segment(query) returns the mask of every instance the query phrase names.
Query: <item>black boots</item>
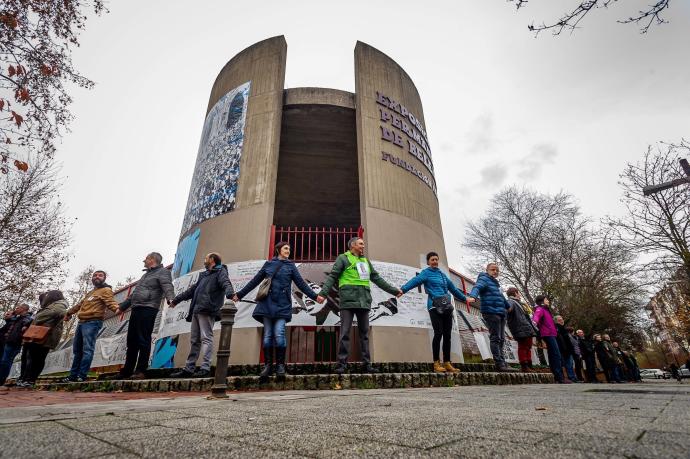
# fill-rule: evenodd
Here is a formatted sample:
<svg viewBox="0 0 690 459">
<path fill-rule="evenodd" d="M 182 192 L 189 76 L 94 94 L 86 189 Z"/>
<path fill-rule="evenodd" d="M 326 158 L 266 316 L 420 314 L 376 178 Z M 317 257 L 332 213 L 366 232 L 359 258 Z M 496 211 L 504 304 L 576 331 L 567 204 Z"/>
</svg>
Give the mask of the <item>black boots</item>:
<svg viewBox="0 0 690 459">
<path fill-rule="evenodd" d="M 264 356 L 265 364 L 260 376 L 260 381 L 265 383 L 275 370 L 276 376 L 280 378 L 284 378 L 286 374 L 285 360 L 286 356 L 286 348 L 282 347 L 275 348 L 271 347 L 264 347 Z M 274 367 L 273 362 L 274 350 L 275 352 L 275 368 Z"/>
<path fill-rule="evenodd" d="M 276 353 L 276 376 L 280 378 L 284 378 L 286 374 L 285 360 L 286 356 L 286 347 L 278 347 L 275 349 Z"/>
<path fill-rule="evenodd" d="M 264 347 L 264 361 L 265 359 L 264 367 L 260 374 L 260 380 L 265 382 L 273 372 L 273 347 Z"/>
</svg>

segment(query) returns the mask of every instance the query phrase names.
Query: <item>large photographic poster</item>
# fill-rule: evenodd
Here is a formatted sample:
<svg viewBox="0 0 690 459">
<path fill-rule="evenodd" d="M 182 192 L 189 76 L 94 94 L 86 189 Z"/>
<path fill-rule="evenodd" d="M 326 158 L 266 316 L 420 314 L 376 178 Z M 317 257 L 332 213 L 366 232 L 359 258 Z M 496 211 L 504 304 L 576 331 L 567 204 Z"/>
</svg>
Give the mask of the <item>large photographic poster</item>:
<svg viewBox="0 0 690 459">
<path fill-rule="evenodd" d="M 372 284 L 371 289 L 373 302 L 369 315 L 371 326 L 390 326 L 401 327 L 432 328 L 427 309 L 427 296 L 422 289 L 414 289 L 398 299 Z M 307 297 L 293 285 L 292 296 L 293 313 L 292 320 L 287 326 L 340 326 L 340 321 L 337 294 L 331 295 L 324 304 L 319 304 Z M 165 306 L 158 338 L 190 332 L 190 324 L 185 320 L 189 307 L 189 302 L 185 301 L 173 308 Z M 395 286 L 400 286 L 416 275 L 421 269 L 397 264 L 372 261 L 375 268 L 386 281 Z M 236 291 L 244 287 L 263 266 L 265 259 L 227 264 L 229 276 Z M 333 263 L 296 263 L 302 276 L 315 292 L 319 291 Z M 262 325 L 251 317 L 256 305 L 255 298 L 257 287 L 238 303 L 234 327 L 239 328 L 258 327 Z M 174 280 L 175 291 L 177 295 L 196 281 L 201 271 L 195 271 Z M 453 333 L 458 333 L 457 320 L 455 320 Z M 220 328 L 220 323 L 216 322 L 216 328 Z"/>
<path fill-rule="evenodd" d="M 185 233 L 194 225 L 206 220 L 234 210 L 239 175 L 248 100 L 251 82 L 247 82 L 226 93 L 211 109 L 205 119 L 196 163 L 181 233 Z"/>
</svg>

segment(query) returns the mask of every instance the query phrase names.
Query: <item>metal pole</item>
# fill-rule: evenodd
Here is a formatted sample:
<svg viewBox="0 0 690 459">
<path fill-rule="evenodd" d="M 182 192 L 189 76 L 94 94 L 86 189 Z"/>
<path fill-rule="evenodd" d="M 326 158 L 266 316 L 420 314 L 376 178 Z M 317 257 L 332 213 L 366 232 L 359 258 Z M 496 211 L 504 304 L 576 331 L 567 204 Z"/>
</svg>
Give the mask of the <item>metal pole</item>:
<svg viewBox="0 0 690 459">
<path fill-rule="evenodd" d="M 211 389 L 211 396 L 208 398 L 217 399 L 224 399 L 228 398 L 227 392 L 227 372 L 230 354 L 232 330 L 235 320 L 237 309 L 232 301 L 229 299 L 225 301 L 224 305 L 221 309 L 221 333 L 219 347 L 217 353 L 215 377 L 214 378 L 214 384 Z"/>
</svg>

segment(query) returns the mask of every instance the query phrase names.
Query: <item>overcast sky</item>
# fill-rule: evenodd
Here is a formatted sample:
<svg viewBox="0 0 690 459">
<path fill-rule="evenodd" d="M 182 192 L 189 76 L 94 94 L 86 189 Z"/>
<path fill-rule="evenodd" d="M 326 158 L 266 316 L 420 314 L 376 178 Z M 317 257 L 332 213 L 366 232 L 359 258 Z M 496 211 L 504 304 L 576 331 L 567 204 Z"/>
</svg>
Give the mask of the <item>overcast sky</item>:
<svg viewBox="0 0 690 459">
<path fill-rule="evenodd" d="M 108 271 L 112 284 L 129 275 L 139 276 L 143 255 L 152 250 L 161 251 L 165 264 L 173 262 L 211 86 L 222 66 L 239 51 L 262 39 L 283 34 L 288 44 L 286 87 L 317 86 L 354 91 L 353 51 L 357 39 L 370 44 L 396 60 L 412 78 L 420 92 L 437 175 L 441 213 L 450 267 L 465 271 L 472 257 L 460 246 L 467 222 L 481 216 L 491 196 L 501 188 L 515 183 L 548 192 L 564 190 L 574 195 L 585 213 L 595 218 L 622 212 L 617 179 L 626 162 L 638 160 L 651 143 L 689 138 L 690 106 L 690 2 L 672 2 L 667 23 L 641 35 L 637 26 L 616 24 L 650 1 L 627 0 L 591 14 L 575 33 L 554 37 L 546 33 L 536 38 L 526 29 L 529 22 L 554 19 L 576 1 L 532 0 L 519 12 L 505 0 L 412 2 L 354 1 L 343 2 L 303 1 L 205 2 L 115 0 L 109 3 L 110 13 L 90 20 L 73 57 L 77 69 L 97 83 L 92 91 L 76 90 L 72 109 L 76 118 L 58 151 L 67 180 L 63 193 L 70 217 L 74 218 L 72 276 L 89 264 Z"/>
</svg>

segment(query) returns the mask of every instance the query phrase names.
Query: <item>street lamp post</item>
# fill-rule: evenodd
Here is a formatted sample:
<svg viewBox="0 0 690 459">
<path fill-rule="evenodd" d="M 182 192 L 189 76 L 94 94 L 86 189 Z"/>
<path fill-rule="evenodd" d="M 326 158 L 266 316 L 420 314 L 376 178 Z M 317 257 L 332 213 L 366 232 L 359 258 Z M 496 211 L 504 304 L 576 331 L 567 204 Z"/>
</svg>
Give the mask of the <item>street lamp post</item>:
<svg viewBox="0 0 690 459">
<path fill-rule="evenodd" d="M 221 310 L 221 331 L 219 347 L 217 352 L 216 365 L 214 384 L 211 389 L 211 396 L 208 398 L 217 399 L 224 399 L 228 398 L 227 392 L 227 372 L 230 354 L 232 330 L 235 320 L 237 309 L 231 300 L 226 300 Z"/>
<path fill-rule="evenodd" d="M 685 184 L 690 184 L 690 164 L 687 159 L 680 159 L 679 161 L 687 177 L 683 177 L 656 185 L 650 185 L 643 188 L 643 194 L 646 196 L 656 193 L 660 191 L 678 186 Z"/>
</svg>

